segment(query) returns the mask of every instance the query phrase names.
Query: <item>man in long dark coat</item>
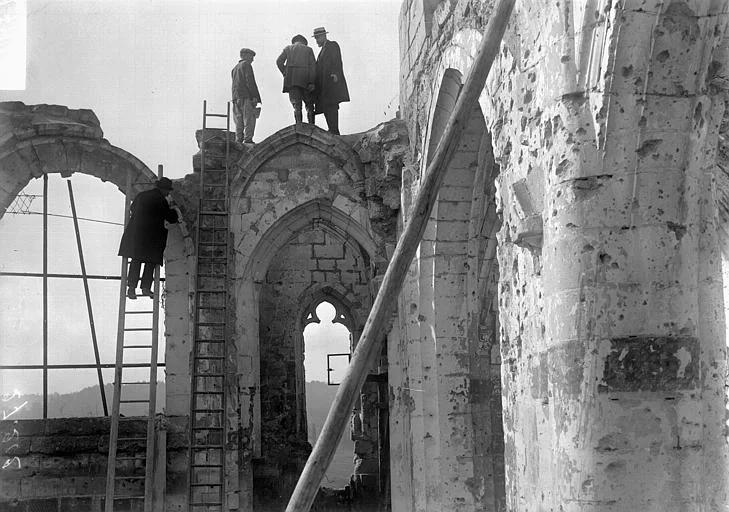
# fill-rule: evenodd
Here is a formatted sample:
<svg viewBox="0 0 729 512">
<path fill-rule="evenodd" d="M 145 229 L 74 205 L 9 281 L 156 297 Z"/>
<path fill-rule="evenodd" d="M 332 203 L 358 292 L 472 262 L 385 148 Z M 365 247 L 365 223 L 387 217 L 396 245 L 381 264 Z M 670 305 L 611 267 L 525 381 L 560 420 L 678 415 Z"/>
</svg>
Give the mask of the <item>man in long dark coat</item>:
<svg viewBox="0 0 729 512">
<path fill-rule="evenodd" d="M 141 279 L 142 294 L 153 298 L 152 285 L 155 267 L 163 264 L 163 253 L 166 246 L 167 232 L 164 222 L 178 223 L 178 215 L 176 210 L 170 207 L 167 197 L 172 190 L 172 182 L 167 178 L 162 178 L 155 183 L 155 188 L 139 193 L 134 199 L 130 207 L 131 215 L 122 237 L 119 250 L 119 255 L 130 259 L 127 281 L 127 298 L 136 299 L 136 289 L 140 276 L 141 263 L 145 264 Z"/>
<path fill-rule="evenodd" d="M 312 92 L 315 88 L 316 72 L 316 61 L 313 51 L 308 45 L 308 40 L 301 34 L 292 37 L 292 44 L 285 47 L 276 61 L 277 66 L 283 75 L 283 92 L 289 94 L 289 99 L 294 109 L 295 124 L 303 123 L 302 100 L 306 107 L 308 123 L 314 124 L 314 106 Z"/>
<path fill-rule="evenodd" d="M 315 28 L 313 36 L 321 49 L 317 57 L 316 76 L 316 113 L 323 113 L 327 122 L 329 133 L 339 134 L 338 115 L 339 103 L 350 101 L 346 80 L 344 76 L 340 48 L 336 42 L 328 40 L 326 36 L 327 32 L 324 27 Z"/>
</svg>

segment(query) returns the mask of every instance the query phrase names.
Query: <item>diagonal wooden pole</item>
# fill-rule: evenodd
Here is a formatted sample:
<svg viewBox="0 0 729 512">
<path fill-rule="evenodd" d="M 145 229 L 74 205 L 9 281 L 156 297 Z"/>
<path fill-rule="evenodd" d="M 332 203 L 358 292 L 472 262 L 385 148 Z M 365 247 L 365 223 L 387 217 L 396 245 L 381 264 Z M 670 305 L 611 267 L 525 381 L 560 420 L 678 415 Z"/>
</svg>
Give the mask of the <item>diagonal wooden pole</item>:
<svg viewBox="0 0 729 512">
<path fill-rule="evenodd" d="M 397 245 L 351 361 L 348 372 L 340 385 L 319 437 L 301 475 L 285 512 L 308 512 L 315 498 L 324 475 L 331 461 L 342 436 L 358 394 L 377 355 L 384 335 L 384 329 L 395 305 L 410 263 L 421 240 L 446 171 L 484 86 L 491 66 L 498 52 L 515 0 L 500 0 L 490 20 L 473 65 L 430 164 L 428 165 L 414 204 L 411 217 Z"/>
</svg>

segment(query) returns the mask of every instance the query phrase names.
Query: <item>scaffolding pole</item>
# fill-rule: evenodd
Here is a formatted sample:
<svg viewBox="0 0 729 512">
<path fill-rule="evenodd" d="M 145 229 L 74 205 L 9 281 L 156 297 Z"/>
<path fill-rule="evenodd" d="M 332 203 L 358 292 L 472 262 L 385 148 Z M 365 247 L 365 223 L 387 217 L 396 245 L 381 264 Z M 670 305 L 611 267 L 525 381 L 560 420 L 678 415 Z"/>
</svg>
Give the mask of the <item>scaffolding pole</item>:
<svg viewBox="0 0 729 512">
<path fill-rule="evenodd" d="M 482 40 L 479 50 L 454 109 L 449 118 L 432 160 L 428 165 L 412 208 L 412 214 L 394 252 L 354 353 L 349 369 L 338 390 L 319 437 L 299 479 L 285 512 L 308 512 L 312 506 L 322 480 L 337 448 L 360 390 L 375 359 L 380 354 L 380 345 L 385 335 L 384 331 L 398 298 L 408 269 L 425 230 L 442 182 L 454 153 L 485 84 L 490 68 L 498 52 L 515 0 L 501 0 L 492 15 Z"/>
<path fill-rule="evenodd" d="M 85 264 L 75 203 L 72 184 L 69 179 L 67 183 L 70 205 L 71 207 L 76 239 L 81 271 L 83 281 L 88 317 L 93 347 L 96 365 L 97 374 L 103 409 L 104 416 L 108 416 L 108 410 L 101 367 L 98 345 L 88 281 Z"/>
<path fill-rule="evenodd" d="M 43 419 L 47 419 L 48 415 L 48 401 L 47 397 L 48 393 L 48 299 L 48 222 L 48 175 L 44 172 L 43 179 L 43 257 L 43 302 L 42 306 L 43 314 L 43 410 Z"/>
</svg>

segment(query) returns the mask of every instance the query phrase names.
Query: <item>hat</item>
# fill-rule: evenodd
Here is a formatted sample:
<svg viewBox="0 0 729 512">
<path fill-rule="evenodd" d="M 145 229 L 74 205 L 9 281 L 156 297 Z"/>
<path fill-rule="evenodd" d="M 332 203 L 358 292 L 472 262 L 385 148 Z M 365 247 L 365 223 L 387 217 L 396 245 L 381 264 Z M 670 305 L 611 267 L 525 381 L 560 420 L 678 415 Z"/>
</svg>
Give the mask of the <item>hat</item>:
<svg viewBox="0 0 729 512">
<path fill-rule="evenodd" d="M 315 37 L 319 35 L 324 35 L 328 33 L 325 29 L 324 27 L 318 27 L 314 29 L 313 33 L 313 37 Z"/>
<path fill-rule="evenodd" d="M 242 48 L 240 51 L 240 55 L 241 57 L 246 54 L 251 54 L 249 55 L 255 56 L 256 54 L 256 52 L 251 49 L 247 48 Z"/>
<path fill-rule="evenodd" d="M 173 190 L 173 186 L 172 181 L 168 178 L 165 177 L 161 178 L 155 182 L 155 186 L 159 189 L 166 190 Z"/>
<path fill-rule="evenodd" d="M 297 34 L 292 38 L 291 43 L 293 44 L 297 42 L 300 42 L 305 45 L 309 45 L 307 40 L 303 35 L 299 34 Z"/>
</svg>

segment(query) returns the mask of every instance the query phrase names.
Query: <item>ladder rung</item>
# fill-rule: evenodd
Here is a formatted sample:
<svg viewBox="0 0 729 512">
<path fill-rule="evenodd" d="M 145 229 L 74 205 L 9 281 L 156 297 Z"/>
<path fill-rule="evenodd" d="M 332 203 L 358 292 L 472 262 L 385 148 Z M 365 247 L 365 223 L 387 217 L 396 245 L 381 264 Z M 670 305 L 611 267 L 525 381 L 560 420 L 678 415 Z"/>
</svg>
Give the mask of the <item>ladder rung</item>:
<svg viewBox="0 0 729 512">
<path fill-rule="evenodd" d="M 227 256 L 198 256 L 198 260 L 223 260 L 223 262 L 227 264 Z"/>
<path fill-rule="evenodd" d="M 143 475 L 139 476 L 116 476 L 113 478 L 120 480 L 130 480 L 139 479 L 143 479 L 146 477 Z"/>
<path fill-rule="evenodd" d="M 209 172 L 227 172 L 227 169 L 217 169 L 219 168 L 211 169 L 205 168 L 204 171 Z"/>
<path fill-rule="evenodd" d="M 152 314 L 155 312 L 151 311 L 125 311 L 125 314 Z"/>
<path fill-rule="evenodd" d="M 191 483 L 190 485 L 193 487 L 218 487 L 222 486 L 222 483 Z"/>
<path fill-rule="evenodd" d="M 192 430 L 223 430 L 223 427 L 192 427 Z M 194 464 L 195 466 L 199 466 L 200 465 Z"/>
<path fill-rule="evenodd" d="M 116 460 L 141 460 L 146 459 L 146 456 L 134 456 L 130 457 L 124 456 L 118 456 L 117 455 Z"/>
<path fill-rule="evenodd" d="M 222 508 L 222 502 L 194 502 L 190 503 L 190 506 L 194 507 L 205 506 L 221 506 Z"/>
<path fill-rule="evenodd" d="M 192 469 L 199 468 L 212 468 L 223 469 L 223 466 L 220 464 L 192 464 L 190 465 Z"/>
<path fill-rule="evenodd" d="M 221 444 L 212 444 L 208 445 L 202 444 L 193 444 L 191 448 L 201 450 L 210 449 L 214 449 L 218 450 L 223 449 L 223 445 Z"/>
<path fill-rule="evenodd" d="M 124 349 L 137 348 L 151 348 L 154 346 L 150 345 L 124 345 L 123 347 Z"/>
<path fill-rule="evenodd" d="M 120 399 L 120 403 L 149 403 L 149 400 L 147 399 L 142 399 L 128 400 L 124 400 Z"/>
<path fill-rule="evenodd" d="M 120 437 L 119 436 L 118 441 L 146 441 L 146 437 L 140 437 L 124 438 Z"/>
<path fill-rule="evenodd" d="M 202 211 L 201 210 L 200 215 L 206 215 L 221 216 L 228 215 L 228 212 L 226 211 L 219 212 L 217 211 Z"/>
<path fill-rule="evenodd" d="M 225 339 L 196 339 L 195 342 L 198 343 L 211 343 L 216 344 L 225 343 Z"/>
<path fill-rule="evenodd" d="M 148 382 L 126 382 L 122 381 L 121 384 L 124 385 L 143 385 L 148 386 L 151 384 Z"/>
<path fill-rule="evenodd" d="M 205 113 L 205 116 L 210 117 L 217 117 L 226 118 L 229 116 L 226 114 L 219 114 L 209 113 Z M 212 128 L 207 128 L 210 129 Z"/>
<path fill-rule="evenodd" d="M 154 329 L 152 328 L 124 328 L 124 331 L 151 331 Z"/>
<path fill-rule="evenodd" d="M 203 409 L 193 409 L 193 412 L 224 412 L 224 409 L 220 408 L 207 408 Z"/>
</svg>

